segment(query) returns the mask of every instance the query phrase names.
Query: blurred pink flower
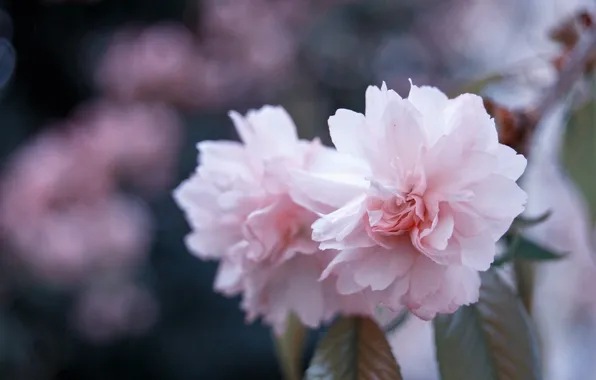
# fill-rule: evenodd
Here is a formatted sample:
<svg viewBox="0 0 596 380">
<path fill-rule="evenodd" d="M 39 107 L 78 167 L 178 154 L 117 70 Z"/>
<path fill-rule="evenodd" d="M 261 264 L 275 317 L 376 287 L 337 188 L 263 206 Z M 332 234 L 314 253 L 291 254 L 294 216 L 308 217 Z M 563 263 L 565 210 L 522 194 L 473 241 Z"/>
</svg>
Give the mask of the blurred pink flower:
<svg viewBox="0 0 596 380">
<path fill-rule="evenodd" d="M 331 257 L 320 252 L 311 238 L 311 225 L 318 216 L 296 203 L 288 186 L 289 172 L 297 168 L 309 171 L 334 159 L 335 151 L 313 142 L 298 139 L 293 121 L 283 108 L 266 106 L 256 111 L 249 111 L 245 118 L 233 111 L 230 115 L 244 144 L 227 141 L 208 141 L 199 143 L 200 164 L 196 172 L 176 189 L 174 196 L 178 204 L 185 213 L 193 231 L 185 238 L 189 250 L 201 258 L 221 260 L 215 284 L 216 290 L 230 296 L 243 292 L 242 306 L 251 321 L 260 315 L 280 333 L 283 329 L 287 315 L 292 311 L 308 326 L 315 327 L 338 312 L 370 313 L 371 309 L 360 295 L 345 297 L 336 295 L 331 281 L 316 281 Z"/>
<path fill-rule="evenodd" d="M 74 120 L 78 120 L 81 127 L 74 130 L 71 137 L 75 146 L 91 155 L 109 160 L 107 164 L 115 177 L 129 181 L 146 190 L 161 190 L 168 186 L 173 178 L 175 165 L 181 137 L 181 127 L 177 114 L 167 107 L 159 104 L 145 103 L 136 103 L 121 105 L 104 101 L 99 101 L 82 107 L 74 116 Z"/>
<path fill-rule="evenodd" d="M 96 73 L 96 81 L 101 89 L 121 100 L 130 101 L 146 100 L 155 101 L 167 101 L 173 103 L 187 103 L 192 101 L 195 72 L 201 70 L 198 60 L 198 53 L 195 46 L 193 35 L 187 30 L 175 24 L 160 24 L 142 31 L 125 30 L 115 35 Z"/>
<path fill-rule="evenodd" d="M 366 168 L 354 168 L 355 177 L 323 176 L 302 176 L 300 189 L 312 199 L 339 208 L 313 223 L 313 238 L 321 243 L 320 248 L 342 250 L 323 273 L 323 280 L 333 274 L 338 276 L 337 290 L 342 294 L 353 294 L 364 291 L 375 301 L 397 310 L 405 306 L 422 319 L 431 319 L 438 313 L 453 313 L 459 306 L 477 301 L 480 281 L 477 271 L 487 271 L 495 256 L 495 243 L 507 230 L 515 217 L 523 211 L 527 196 L 516 184 L 526 165 L 525 158 L 499 143 L 494 122 L 485 111 L 481 97 L 466 94 L 450 100 L 436 88 L 412 86 L 408 98 L 404 99 L 384 85 L 381 89 L 372 86 L 367 89 L 365 115 L 342 109 L 329 119 L 331 137 L 339 152 L 349 154 L 367 164 Z M 345 206 L 342 199 L 352 199 Z"/>
<path fill-rule="evenodd" d="M 243 99 L 249 95 L 263 97 L 271 93 L 290 80 L 297 46 L 296 37 L 300 30 L 297 15 L 308 15 L 308 8 L 297 2 L 272 2 L 259 0 L 240 2 L 207 1 L 201 9 L 202 16 L 200 38 L 181 26 L 174 24 L 159 24 L 143 30 L 128 29 L 115 34 L 96 72 L 96 82 L 105 93 L 120 100 L 159 100 L 183 107 L 216 107 Z"/>
<path fill-rule="evenodd" d="M 302 13 L 296 11 L 302 8 L 298 2 L 281 2 L 273 3 L 261 0 L 251 0 L 243 2 L 224 2 L 211 0 L 207 2 L 205 9 L 206 14 L 203 32 L 211 36 L 206 40 L 205 49 L 209 56 L 222 58 L 227 57 L 235 60 L 238 69 L 252 74 L 263 79 L 265 73 L 273 74 L 285 71 L 295 53 L 295 43 L 290 21 L 293 15 Z M 244 65 L 244 71 L 240 65 Z"/>
<path fill-rule="evenodd" d="M 125 283 L 123 284 L 102 284 L 89 287 L 78 296 L 73 315 L 74 322 L 78 330 L 86 338 L 99 344 L 127 334 L 137 334 L 145 331 L 154 324 L 158 316 L 158 308 L 156 300 L 148 290 L 134 283 Z"/>
<path fill-rule="evenodd" d="M 56 128 L 38 136 L 34 142 L 20 150 L 11 158 L 0 185 L 0 230 L 4 239 L 15 254 L 17 262 L 27 265 L 30 271 L 45 280 L 70 284 L 110 271 L 128 270 L 138 264 L 147 250 L 150 239 L 151 217 L 143 204 L 119 194 L 118 183 L 128 180 L 143 190 L 158 190 L 166 186 L 174 164 L 178 138 L 177 121 L 167 108 L 145 105 L 118 106 L 107 103 L 96 103 L 79 111 L 60 131 Z"/>
<path fill-rule="evenodd" d="M 78 281 L 110 271 L 128 269 L 137 264 L 147 250 L 149 241 L 149 216 L 143 208 L 124 198 L 113 198 L 91 205 L 82 205 L 72 204 L 59 212 L 47 213 L 33 224 L 21 227 L 25 231 L 17 242 L 20 258 L 36 275 L 63 283 Z"/>
</svg>

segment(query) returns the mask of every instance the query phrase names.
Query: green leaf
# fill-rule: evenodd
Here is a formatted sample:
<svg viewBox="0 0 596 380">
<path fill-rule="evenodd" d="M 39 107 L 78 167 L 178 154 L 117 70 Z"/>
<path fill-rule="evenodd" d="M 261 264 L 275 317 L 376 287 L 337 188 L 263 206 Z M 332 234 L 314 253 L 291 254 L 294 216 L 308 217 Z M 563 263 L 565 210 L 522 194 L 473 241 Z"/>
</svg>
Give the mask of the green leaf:
<svg viewBox="0 0 596 380">
<path fill-rule="evenodd" d="M 550 210 L 537 217 L 533 218 L 528 218 L 519 216 L 514 220 L 512 224 L 511 229 L 516 231 L 520 231 L 527 228 L 535 226 L 547 220 L 552 214 Z"/>
<path fill-rule="evenodd" d="M 511 288 L 501 280 L 495 270 L 482 273 L 482 283 L 479 302 L 473 305 L 461 307 L 453 314 L 436 316 L 434 322 L 437 357 L 442 380 L 537 380 L 542 378 L 536 335 L 532 323 L 523 306 Z"/>
<path fill-rule="evenodd" d="M 297 380 L 302 379 L 302 359 L 305 341 L 308 330 L 306 328 L 294 314 L 290 314 L 286 324 L 286 329 L 283 335 L 279 336 L 274 336 L 275 347 L 279 363 L 285 380 Z"/>
<path fill-rule="evenodd" d="M 534 242 L 525 238 L 520 235 L 516 235 L 512 237 L 511 242 L 506 252 L 494 261 L 493 266 L 497 267 L 514 260 L 545 261 L 563 259 L 567 254 L 553 252 Z"/>
<path fill-rule="evenodd" d="M 514 256 L 517 259 L 538 261 L 557 260 L 563 258 L 567 255 L 566 254 L 553 252 L 534 242 L 523 237 L 520 236 L 513 242 Z"/>
<path fill-rule="evenodd" d="M 589 215 L 593 225 L 596 218 L 596 101 L 592 99 L 584 105 L 573 111 L 567 125 L 562 148 L 562 161 L 567 173 L 580 190 L 587 204 Z"/>
<path fill-rule="evenodd" d="M 305 377 L 306 380 L 402 380 L 399 367 L 393 355 L 384 333 L 375 321 L 369 318 L 361 317 L 354 317 L 350 318 L 341 318 L 334 322 L 323 339 L 319 342 Z"/>
</svg>

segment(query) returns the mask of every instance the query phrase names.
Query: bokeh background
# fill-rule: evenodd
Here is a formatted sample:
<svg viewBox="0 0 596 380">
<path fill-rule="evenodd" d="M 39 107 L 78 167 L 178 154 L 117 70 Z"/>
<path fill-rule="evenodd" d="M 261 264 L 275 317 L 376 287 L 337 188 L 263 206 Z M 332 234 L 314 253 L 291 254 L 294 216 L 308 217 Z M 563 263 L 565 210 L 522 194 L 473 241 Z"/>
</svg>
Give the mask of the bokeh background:
<svg viewBox="0 0 596 380">
<path fill-rule="evenodd" d="M 1 0 L 0 5 L 0 307 L 0 378 L 9 380 L 204 379 L 280 379 L 269 330 L 258 323 L 246 325 L 236 299 L 227 299 L 211 291 L 216 264 L 201 262 L 187 252 L 182 239 L 189 229 L 171 197 L 171 190 L 194 170 L 197 162 L 195 144 L 204 139 L 237 139 L 227 113 L 230 108 L 241 112 L 267 104 L 283 104 L 293 116 L 303 138 L 319 136 L 327 143 L 326 120 L 338 108 L 363 109 L 365 87 L 385 81 L 405 97 L 411 78 L 416 85 L 432 84 L 453 95 L 485 76 L 498 72 L 505 78 L 485 91 L 511 107 L 528 104 L 547 87 L 554 75 L 550 62 L 560 48 L 548 40 L 548 29 L 591 1 L 565 0 Z M 536 141 L 536 165 L 530 167 L 524 181 L 531 198 L 527 213 L 537 215 L 548 209 L 554 212 L 548 222 L 530 232 L 533 239 L 573 253 L 564 263 L 542 264 L 539 273 L 537 313 L 542 332 L 548 380 L 594 378 L 596 297 L 584 290 L 596 286 L 590 246 L 591 235 L 580 197 L 558 166 L 557 149 L 563 116 L 555 114 L 547 122 L 553 127 Z M 430 324 L 412 319 L 390 338 L 407 380 L 437 380 Z M 318 333 L 312 332 L 309 351 Z"/>
</svg>

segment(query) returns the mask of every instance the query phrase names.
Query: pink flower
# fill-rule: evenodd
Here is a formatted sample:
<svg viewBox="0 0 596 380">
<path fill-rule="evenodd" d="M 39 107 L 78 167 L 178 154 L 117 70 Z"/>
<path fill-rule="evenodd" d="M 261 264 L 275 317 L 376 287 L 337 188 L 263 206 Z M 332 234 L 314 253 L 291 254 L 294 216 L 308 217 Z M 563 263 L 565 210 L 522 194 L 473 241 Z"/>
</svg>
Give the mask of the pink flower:
<svg viewBox="0 0 596 380">
<path fill-rule="evenodd" d="M 194 92 L 193 85 L 194 72 L 197 68 L 197 53 L 193 35 L 186 29 L 176 24 L 165 23 L 155 25 L 144 30 L 127 29 L 117 33 L 112 40 L 105 55 L 102 59 L 96 73 L 96 82 L 101 89 L 120 100 L 127 101 L 142 100 L 167 101 L 179 104 L 186 104 Z"/>
<path fill-rule="evenodd" d="M 151 217 L 145 205 L 120 193 L 118 185 L 122 182 L 135 185 L 139 191 L 162 190 L 167 186 L 175 161 L 179 132 L 176 114 L 167 108 L 155 105 L 131 104 L 123 107 L 99 100 L 79 108 L 70 120 L 41 134 L 10 158 L 0 179 L 0 233 L 10 254 L 3 256 L 23 265 L 34 275 L 42 280 L 71 285 L 86 281 L 91 277 L 114 272 L 129 272 L 143 261 L 150 242 Z"/>
<path fill-rule="evenodd" d="M 221 260 L 215 284 L 216 290 L 226 295 L 243 294 L 242 308 L 247 312 L 247 319 L 251 321 L 260 316 L 278 332 L 282 331 L 288 313 L 293 312 L 307 325 L 315 327 L 338 312 L 371 313 L 370 309 L 361 295 L 339 296 L 335 290 L 333 280 L 317 281 L 334 255 L 319 251 L 317 243 L 311 240 L 311 225 L 319 216 L 295 203 L 289 187 L 289 173 L 296 168 L 309 173 L 325 163 L 337 152 L 318 143 L 298 139 L 293 121 L 283 108 L 266 106 L 257 111 L 250 111 L 245 118 L 233 111 L 230 115 L 244 144 L 227 141 L 207 141 L 199 143 L 200 164 L 195 173 L 175 190 L 174 197 L 184 211 L 193 231 L 185 239 L 189 250 L 201 258 Z"/>
<path fill-rule="evenodd" d="M 155 192 L 167 188 L 170 184 L 176 162 L 181 134 L 181 127 L 177 113 L 170 108 L 163 105 L 150 103 L 131 103 L 123 106 L 113 102 L 98 100 L 84 105 L 77 110 L 73 117 L 74 124 L 78 124 L 70 133 L 71 143 L 81 151 L 80 155 L 87 155 L 95 157 L 108 167 L 111 175 L 131 184 L 145 192 Z"/>
<path fill-rule="evenodd" d="M 351 176 L 341 175 L 297 173 L 293 181 L 294 191 L 301 193 L 303 204 L 315 209 L 324 204 L 337 208 L 313 223 L 313 239 L 321 242 L 320 249 L 333 249 L 341 251 L 324 271 L 322 279 L 337 275 L 337 292 L 346 295 L 364 292 L 370 299 L 394 309 L 406 307 L 422 319 L 431 319 L 438 313 L 452 313 L 460 306 L 477 301 L 480 282 L 478 271 L 486 271 L 494 259 L 496 242 L 507 230 L 515 217 L 523 211 L 527 195 L 515 184 L 527 165 L 525 158 L 506 146 L 499 144 L 494 122 L 486 112 L 480 97 L 468 93 L 451 100 L 436 88 L 412 86 L 407 99 L 403 99 L 384 84 L 382 88 L 372 87 L 367 88 L 365 115 L 340 108 L 329 120 L 331 137 L 338 151 L 359 159 L 367 165 L 354 169 Z M 344 199 L 352 200 L 342 205 Z"/>
<path fill-rule="evenodd" d="M 95 343 L 106 343 L 119 337 L 133 335 L 141 335 L 154 325 L 159 316 L 159 309 L 154 295 L 146 288 L 129 280 L 123 280 L 93 283 L 76 296 L 72 318 L 75 326 L 83 337 Z"/>
</svg>

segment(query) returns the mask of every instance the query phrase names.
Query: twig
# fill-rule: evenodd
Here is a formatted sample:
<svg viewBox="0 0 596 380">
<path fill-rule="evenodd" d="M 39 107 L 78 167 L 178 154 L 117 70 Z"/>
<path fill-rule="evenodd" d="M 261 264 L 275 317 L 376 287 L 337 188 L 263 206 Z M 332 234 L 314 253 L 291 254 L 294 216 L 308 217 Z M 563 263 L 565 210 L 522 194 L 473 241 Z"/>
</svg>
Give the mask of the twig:
<svg viewBox="0 0 596 380">
<path fill-rule="evenodd" d="M 591 28 L 579 41 L 570 54 L 567 62 L 560 72 L 557 80 L 554 84 L 547 92 L 537 107 L 528 114 L 528 123 L 521 126 L 527 129 L 524 134 L 526 137 L 526 144 L 540 127 L 542 120 L 561 98 L 571 90 L 574 85 L 584 74 L 588 61 L 593 58 L 596 51 L 596 28 Z"/>
</svg>

